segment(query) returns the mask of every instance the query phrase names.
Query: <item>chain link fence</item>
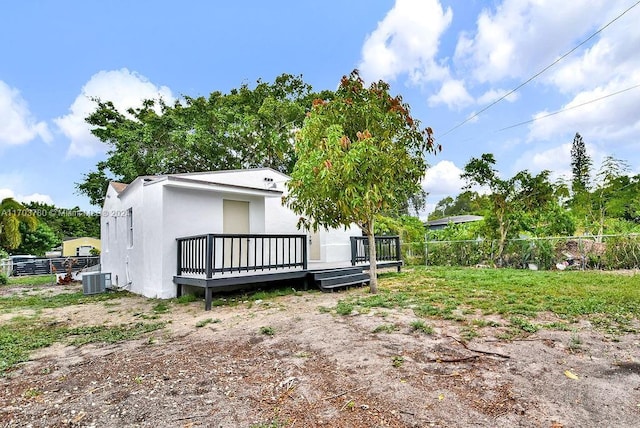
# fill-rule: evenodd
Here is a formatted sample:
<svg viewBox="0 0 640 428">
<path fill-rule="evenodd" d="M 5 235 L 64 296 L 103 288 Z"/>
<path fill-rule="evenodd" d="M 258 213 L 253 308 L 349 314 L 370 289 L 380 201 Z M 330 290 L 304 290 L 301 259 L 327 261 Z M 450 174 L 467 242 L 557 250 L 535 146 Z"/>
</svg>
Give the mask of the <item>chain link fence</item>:
<svg viewBox="0 0 640 428">
<path fill-rule="evenodd" d="M 624 235 L 605 235 L 599 238 L 582 236 L 510 239 L 506 242 L 502 255 L 498 256 L 498 241 L 481 239 L 471 240 L 439 241 L 426 241 L 422 243 L 402 243 L 403 258 L 406 265 L 463 266 L 492 266 L 538 270 L 565 269 L 601 269 L 605 270 L 626 269 L 640 269 L 640 234 L 628 234 Z"/>
</svg>

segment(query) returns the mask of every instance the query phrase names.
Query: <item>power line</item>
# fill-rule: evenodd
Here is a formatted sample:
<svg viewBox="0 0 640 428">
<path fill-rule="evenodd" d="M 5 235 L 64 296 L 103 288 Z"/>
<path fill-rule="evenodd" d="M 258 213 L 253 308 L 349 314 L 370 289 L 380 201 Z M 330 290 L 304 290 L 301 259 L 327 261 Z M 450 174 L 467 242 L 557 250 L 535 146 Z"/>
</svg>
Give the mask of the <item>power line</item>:
<svg viewBox="0 0 640 428">
<path fill-rule="evenodd" d="M 499 98 L 486 106 L 466 119 L 444 133 L 439 137 L 442 138 L 465 124 L 475 118 L 479 115 L 517 91 L 524 86 L 529 83 L 564 59 L 604 30 L 627 13 L 632 9 L 640 4 L 640 0 L 625 10 L 617 16 L 577 45 L 544 68 L 522 83 Z"/>
<path fill-rule="evenodd" d="M 590 104 L 597 102 L 602 100 L 631 90 L 640 87 L 640 83 L 636 85 L 632 86 L 613 93 L 590 100 L 576 105 L 559 110 L 522 122 L 502 128 L 495 132 L 498 132 L 510 129 L 524 125 L 555 115 L 584 106 Z"/>
</svg>

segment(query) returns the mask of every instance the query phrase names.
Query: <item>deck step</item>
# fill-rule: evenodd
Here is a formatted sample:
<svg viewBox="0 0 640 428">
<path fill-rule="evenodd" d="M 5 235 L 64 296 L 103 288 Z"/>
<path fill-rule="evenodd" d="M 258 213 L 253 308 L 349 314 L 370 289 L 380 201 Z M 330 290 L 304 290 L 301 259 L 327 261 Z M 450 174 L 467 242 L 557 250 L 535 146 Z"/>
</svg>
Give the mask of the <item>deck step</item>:
<svg viewBox="0 0 640 428">
<path fill-rule="evenodd" d="M 354 285 L 363 285 L 369 282 L 370 278 L 368 274 L 363 273 L 362 268 L 353 267 L 355 268 L 349 268 L 335 269 L 318 272 L 312 272 L 313 279 L 316 285 L 323 291 L 332 291 L 339 288 L 343 288 Z"/>
<path fill-rule="evenodd" d="M 337 289 L 344 288 L 352 286 L 363 286 L 369 283 L 370 279 L 368 278 L 367 277 L 365 281 L 361 280 L 355 281 L 336 284 L 331 285 L 327 286 L 322 286 L 320 287 L 321 291 L 326 292 L 332 291 Z"/>
<path fill-rule="evenodd" d="M 348 267 L 346 268 L 338 268 L 316 271 L 311 271 L 310 273 L 314 280 L 344 275 L 357 274 L 361 274 L 364 270 L 360 267 Z"/>
</svg>

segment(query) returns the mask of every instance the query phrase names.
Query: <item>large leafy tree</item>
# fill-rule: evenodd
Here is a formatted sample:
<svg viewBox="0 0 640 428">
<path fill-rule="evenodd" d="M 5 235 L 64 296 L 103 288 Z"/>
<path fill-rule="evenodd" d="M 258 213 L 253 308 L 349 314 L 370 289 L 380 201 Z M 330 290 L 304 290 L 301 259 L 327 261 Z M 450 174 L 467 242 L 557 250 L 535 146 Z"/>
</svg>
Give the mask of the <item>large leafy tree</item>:
<svg viewBox="0 0 640 428">
<path fill-rule="evenodd" d="M 538 232 L 542 234 L 569 234 L 573 233 L 573 223 L 569 217 L 557 223 L 550 224 L 548 214 L 553 213 L 557 216 L 562 212 L 558 200 L 561 191 L 549 181 L 549 171 L 543 171 L 537 175 L 533 175 L 527 171 L 520 171 L 510 179 L 502 179 L 494 167 L 496 158 L 491 154 L 484 154 L 479 158 L 473 158 L 464 166 L 464 173 L 460 176 L 467 181 L 467 186 L 478 185 L 487 187 L 491 190 L 488 196 L 490 203 L 490 208 L 485 219 L 485 225 L 492 231 L 498 242 L 498 246 L 495 257 L 500 264 L 502 261 L 502 256 L 507 239 L 511 238 L 523 231 Z"/>
<path fill-rule="evenodd" d="M 69 209 L 65 208 L 59 208 L 53 205 L 39 202 L 31 202 L 24 205 L 34 213 L 40 223 L 46 224 L 51 230 L 59 241 L 72 237 L 81 237 L 85 236 L 99 238 L 100 236 L 100 225 L 99 216 L 95 215 L 90 215 L 77 207 Z"/>
<path fill-rule="evenodd" d="M 20 223 L 20 231 L 22 235 L 22 241 L 19 247 L 15 249 L 14 253 L 19 254 L 30 254 L 40 256 L 44 256 L 46 252 L 51 250 L 61 244 L 61 239 L 57 237 L 53 230 L 46 223 L 39 222 L 35 230 L 29 230 L 28 226 L 24 223 Z"/>
<path fill-rule="evenodd" d="M 608 155 L 603 161 L 597 175 L 597 183 L 594 189 L 581 200 L 580 212 L 584 215 L 584 225 L 586 230 L 601 239 L 606 230 L 606 224 L 608 219 L 615 219 L 640 225 L 640 175 L 629 176 L 630 166 L 626 161 Z"/>
<path fill-rule="evenodd" d="M 12 198 L 7 198 L 0 202 L 0 246 L 10 253 L 19 247 L 23 239 L 23 234 L 20 229 L 21 224 L 25 225 L 27 231 L 34 231 L 39 223 L 32 211 L 16 201 Z"/>
<path fill-rule="evenodd" d="M 466 190 L 458 195 L 455 199 L 450 196 L 448 196 L 440 200 L 436 205 L 434 210 L 429 216 L 429 220 L 434 220 L 449 216 L 466 215 L 472 214 L 475 215 L 484 215 L 484 213 L 488 207 L 488 198 L 484 195 L 479 195 L 476 191 Z"/>
<path fill-rule="evenodd" d="M 591 164 L 591 158 L 587 155 L 585 144 L 582 137 L 579 133 L 576 133 L 572 144 L 571 153 L 572 181 L 572 189 L 575 195 L 581 193 L 587 190 L 589 186 Z"/>
<path fill-rule="evenodd" d="M 146 100 L 141 108 L 121 112 L 108 100 L 96 100 L 97 108 L 86 120 L 93 127 L 92 133 L 109 146 L 107 159 L 98 163 L 95 170 L 85 174 L 83 182 L 76 184 L 79 192 L 88 196 L 92 204 L 102 205 L 109 179 L 128 182 L 141 175 L 165 174 L 267 166 L 283 172 L 290 172 L 295 162 L 293 143 L 293 132 L 301 127 L 306 112 L 310 110 L 314 98 L 330 98 L 332 93 L 327 91 L 317 94 L 298 76 L 283 74 L 270 83 L 259 80 L 253 89 L 246 84 L 227 93 L 213 92 L 207 97 L 185 97 L 171 105 L 159 100 Z"/>
<path fill-rule="evenodd" d="M 382 213 L 395 211 L 420 190 L 420 182 L 426 170 L 425 153 L 436 150 L 430 128 L 423 129 L 410 113 L 409 107 L 400 96 L 390 96 L 388 84 L 382 81 L 376 82 L 367 87 L 355 69 L 350 75 L 343 77 L 333 99 L 329 101 L 317 99 L 307 116 L 301 129 L 296 135 L 296 154 L 298 159 L 288 183 L 289 194 L 286 199 L 288 206 L 301 215 L 301 225 L 312 229 L 346 226 L 356 223 L 371 243 L 375 242 L 375 217 Z M 368 245 L 371 280 L 370 284 L 371 292 L 377 292 L 376 262 L 376 245 Z"/>
</svg>

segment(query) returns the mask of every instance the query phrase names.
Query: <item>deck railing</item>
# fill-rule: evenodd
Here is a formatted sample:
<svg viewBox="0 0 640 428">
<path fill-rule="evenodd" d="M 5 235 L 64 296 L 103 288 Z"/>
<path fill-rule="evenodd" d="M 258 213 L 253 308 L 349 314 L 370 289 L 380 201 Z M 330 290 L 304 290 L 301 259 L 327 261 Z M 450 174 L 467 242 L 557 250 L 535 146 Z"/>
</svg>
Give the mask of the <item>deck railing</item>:
<svg viewBox="0 0 640 428">
<path fill-rule="evenodd" d="M 298 268 L 307 269 L 307 235 L 257 234 L 207 234 L 195 236 L 177 238 L 177 275 L 188 275 L 203 276 L 210 278 L 217 274 L 224 274 L 238 272 L 265 271 L 283 269 Z"/>
<path fill-rule="evenodd" d="M 399 236 L 376 236 L 375 238 L 377 262 L 402 261 L 401 251 L 400 240 Z M 353 266 L 359 263 L 369 262 L 369 241 L 368 237 L 359 236 L 357 237 L 351 237 L 351 262 Z"/>
</svg>

